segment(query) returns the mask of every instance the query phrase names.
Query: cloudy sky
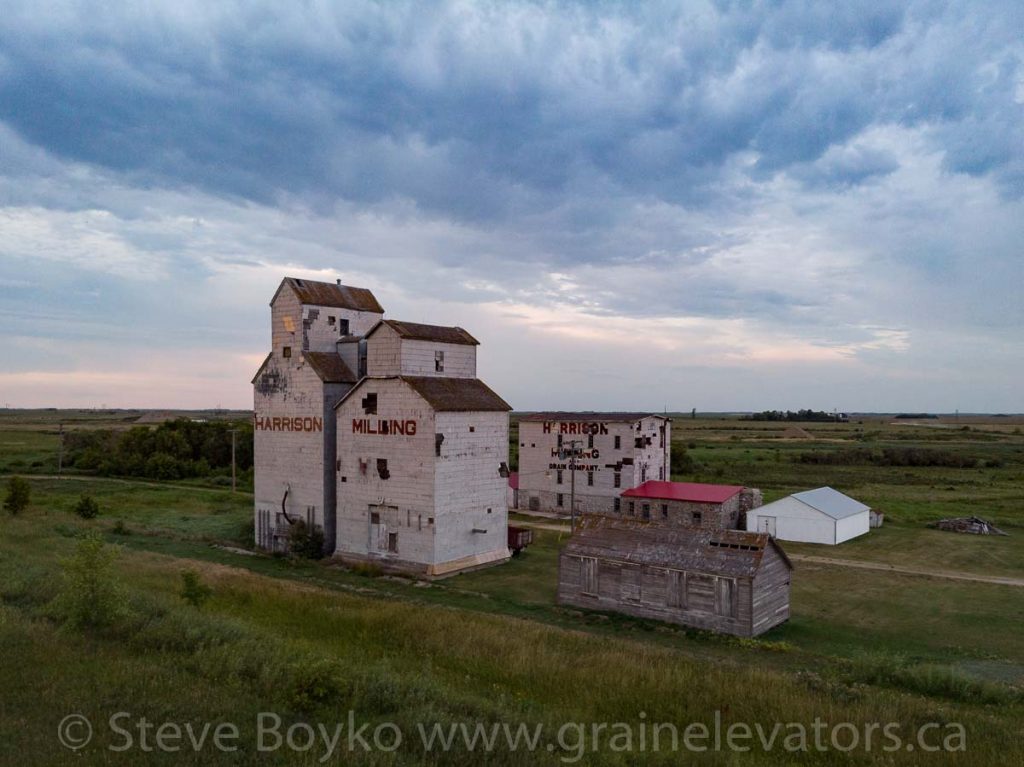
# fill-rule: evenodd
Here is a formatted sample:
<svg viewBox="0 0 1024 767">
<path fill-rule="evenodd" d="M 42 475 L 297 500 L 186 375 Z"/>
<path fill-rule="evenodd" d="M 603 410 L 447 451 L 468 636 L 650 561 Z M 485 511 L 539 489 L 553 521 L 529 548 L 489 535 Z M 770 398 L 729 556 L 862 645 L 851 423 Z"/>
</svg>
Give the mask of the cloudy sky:
<svg viewBox="0 0 1024 767">
<path fill-rule="evenodd" d="M 481 340 L 480 375 L 519 409 L 655 409 L 1024 410 L 1024 8 L 1020 0 L 892 2 L 888 0 L 630 3 L 225 2 L 79 3 L 6 0 L 0 20 L 0 319 L 0 406 L 249 407 L 251 377 L 269 346 L 269 299 L 284 274 L 370 286 L 393 318 L 464 326 Z"/>
</svg>

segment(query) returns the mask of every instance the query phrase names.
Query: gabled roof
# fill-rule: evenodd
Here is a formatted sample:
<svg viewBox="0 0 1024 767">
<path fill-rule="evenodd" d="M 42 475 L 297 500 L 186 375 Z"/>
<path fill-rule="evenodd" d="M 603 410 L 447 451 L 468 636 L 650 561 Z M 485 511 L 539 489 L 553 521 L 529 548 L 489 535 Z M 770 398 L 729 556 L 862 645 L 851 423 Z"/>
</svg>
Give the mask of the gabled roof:
<svg viewBox="0 0 1024 767">
<path fill-rule="evenodd" d="M 871 511 L 869 507 L 828 486 L 792 494 L 792 497 L 834 519 L 841 519 L 867 511 Z"/>
<path fill-rule="evenodd" d="M 479 345 L 478 341 L 463 328 L 456 326 L 440 326 L 386 319 L 380 321 L 366 333 L 367 339 L 383 325 L 390 327 L 403 339 L 429 341 L 452 344 L 473 345 Z"/>
<path fill-rule="evenodd" d="M 622 493 L 622 497 L 636 497 L 704 503 L 722 503 L 738 494 L 743 490 L 743 486 L 736 486 L 649 480 L 636 487 L 628 489 Z"/>
<path fill-rule="evenodd" d="M 770 547 L 775 549 L 791 570 L 793 565 L 779 544 L 767 534 L 732 530 L 667 528 L 643 522 L 594 517 L 586 519 L 569 540 L 562 552 L 570 555 L 594 557 L 630 564 L 644 565 L 733 577 L 753 577 L 759 570 L 766 550 Z"/>
<path fill-rule="evenodd" d="M 542 421 L 624 422 L 633 423 L 642 419 L 652 417 L 670 420 L 662 415 L 645 412 L 604 412 L 586 411 L 576 412 L 554 411 L 532 413 L 521 416 L 519 420 L 531 422 Z"/>
<path fill-rule="evenodd" d="M 324 383 L 348 383 L 353 384 L 357 382 L 358 378 L 338 354 L 327 352 L 303 352 L 304 359 Z"/>
<path fill-rule="evenodd" d="M 254 384 L 261 374 L 273 355 L 273 352 L 269 352 L 257 370 L 251 381 L 252 384 Z"/>
<path fill-rule="evenodd" d="M 280 292 L 286 285 L 291 288 L 303 305 L 310 305 L 332 307 L 383 314 L 384 310 L 369 289 L 348 286 L 337 283 L 329 283 L 297 278 L 285 277 L 271 301 L 271 305 L 275 302 Z"/>
<path fill-rule="evenodd" d="M 409 386 L 430 405 L 433 410 L 439 412 L 480 412 L 497 411 L 506 412 L 512 410 L 511 406 L 479 379 L 415 376 L 381 376 L 379 377 L 365 377 L 338 402 L 336 409 L 359 391 L 376 381 L 393 380 L 401 380 Z"/>
</svg>

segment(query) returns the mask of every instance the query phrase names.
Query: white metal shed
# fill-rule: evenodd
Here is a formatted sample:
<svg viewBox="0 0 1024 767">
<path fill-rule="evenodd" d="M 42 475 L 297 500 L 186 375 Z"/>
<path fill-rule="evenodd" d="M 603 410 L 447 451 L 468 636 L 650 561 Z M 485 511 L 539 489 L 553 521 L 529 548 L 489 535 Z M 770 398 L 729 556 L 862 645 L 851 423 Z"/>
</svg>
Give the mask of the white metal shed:
<svg viewBox="0 0 1024 767">
<path fill-rule="evenodd" d="M 781 540 L 836 545 L 868 532 L 870 525 L 870 507 L 830 487 L 824 487 L 797 493 L 747 512 L 747 531 L 766 532 Z"/>
</svg>

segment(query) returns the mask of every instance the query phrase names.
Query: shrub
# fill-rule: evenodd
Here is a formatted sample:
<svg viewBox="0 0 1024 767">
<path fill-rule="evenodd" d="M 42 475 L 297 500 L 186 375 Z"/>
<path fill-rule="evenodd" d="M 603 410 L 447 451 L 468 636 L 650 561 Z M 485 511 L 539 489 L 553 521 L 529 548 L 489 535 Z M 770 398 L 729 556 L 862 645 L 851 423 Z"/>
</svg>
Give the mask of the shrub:
<svg viewBox="0 0 1024 767">
<path fill-rule="evenodd" d="M 84 519 L 93 519 L 97 517 L 99 513 L 99 508 L 97 502 L 90 495 L 82 495 L 74 508 L 74 512 L 80 517 Z"/>
<path fill-rule="evenodd" d="M 21 477 L 15 476 L 8 481 L 7 494 L 3 504 L 5 509 L 12 515 L 16 515 L 25 510 L 29 505 L 31 494 L 31 488 L 27 480 Z"/>
<path fill-rule="evenodd" d="M 131 534 L 131 530 L 124 524 L 123 520 L 117 520 L 114 525 L 112 529 L 112 533 L 118 535 L 126 536 Z"/>
<path fill-rule="evenodd" d="M 186 570 L 181 573 L 182 583 L 182 587 L 180 593 L 181 598 L 191 605 L 200 609 L 212 594 L 212 589 L 202 581 L 198 573 L 193 570 Z"/>
<path fill-rule="evenodd" d="M 319 661 L 296 666 L 293 671 L 289 692 L 289 704 L 302 711 L 309 711 L 317 706 L 338 700 L 345 691 L 337 669 L 334 664 L 328 661 Z"/>
<path fill-rule="evenodd" d="M 56 601 L 55 606 L 68 625 L 78 628 L 98 628 L 110 626 L 126 614 L 126 599 L 113 573 L 114 564 L 120 552 L 118 547 L 107 546 L 97 532 L 92 532 L 80 540 L 73 555 L 62 562 L 64 580 Z"/>
<path fill-rule="evenodd" d="M 311 559 L 321 559 L 324 555 L 324 537 L 323 530 L 315 525 L 311 527 L 302 520 L 298 520 L 289 530 L 289 552 L 296 557 Z"/>
</svg>

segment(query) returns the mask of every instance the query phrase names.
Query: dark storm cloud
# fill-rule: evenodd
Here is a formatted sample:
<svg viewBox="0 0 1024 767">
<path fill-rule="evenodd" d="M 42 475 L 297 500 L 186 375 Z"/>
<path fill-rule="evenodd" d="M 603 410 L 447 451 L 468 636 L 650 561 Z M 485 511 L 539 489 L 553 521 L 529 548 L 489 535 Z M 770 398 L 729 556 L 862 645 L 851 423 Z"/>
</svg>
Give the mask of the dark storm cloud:
<svg viewBox="0 0 1024 767">
<path fill-rule="evenodd" d="M 972 22 L 985 44 L 959 36 L 964 8 L 937 4 L 782 2 L 638 7 L 597 4 L 320 4 L 157 7 L 151 15 L 78 4 L 46 26 L 35 21 L 28 4 L 5 16 L 2 25 L 3 64 L 0 68 L 0 117 L 28 140 L 54 154 L 127 174 L 142 184 L 185 185 L 266 203 L 288 194 L 322 207 L 337 199 L 368 203 L 407 197 L 426 210 L 469 220 L 495 220 L 546 209 L 560 196 L 591 183 L 597 219 L 623 195 L 648 195 L 689 206 L 721 203 L 722 168 L 737 152 L 757 152 L 756 173 L 771 175 L 813 162 L 876 122 L 936 123 L 936 136 L 947 143 L 949 170 L 974 174 L 1016 172 L 1022 149 L 1012 141 L 1022 110 L 1013 98 L 1021 63 L 1004 52 L 991 82 L 979 71 L 989 55 L 1013 42 L 1008 34 L 1021 15 L 1016 3 L 992 4 L 984 22 Z M 835 170 L 835 182 L 842 187 L 885 170 L 865 167 Z M 971 142 L 976 131 L 992 141 Z M 813 183 L 829 183 L 827 171 Z"/>
</svg>

